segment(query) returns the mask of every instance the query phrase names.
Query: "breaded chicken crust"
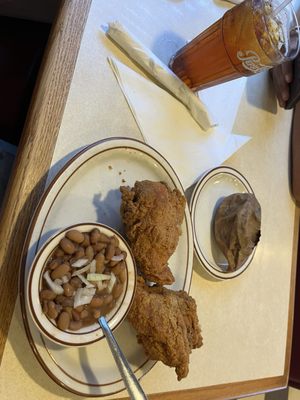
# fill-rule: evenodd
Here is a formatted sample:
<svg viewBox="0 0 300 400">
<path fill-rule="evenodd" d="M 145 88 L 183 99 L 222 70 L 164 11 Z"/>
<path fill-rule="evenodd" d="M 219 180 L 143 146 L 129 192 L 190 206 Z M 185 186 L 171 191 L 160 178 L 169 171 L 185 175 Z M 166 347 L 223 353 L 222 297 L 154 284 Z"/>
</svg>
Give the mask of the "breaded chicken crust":
<svg viewBox="0 0 300 400">
<path fill-rule="evenodd" d="M 201 332 L 197 315 L 197 308 L 195 300 L 184 291 L 174 291 L 158 286 L 147 287 L 142 277 L 138 277 L 137 288 L 133 304 L 128 315 L 129 320 L 137 332 L 137 339 L 143 346 L 147 355 L 153 360 L 159 360 L 171 367 L 175 367 L 178 381 L 187 376 L 189 369 L 189 357 L 191 350 L 203 346 Z"/>
<path fill-rule="evenodd" d="M 167 284 L 171 284 L 175 281 L 173 275 L 168 265 L 168 261 L 170 257 L 176 249 L 181 231 L 179 226 L 183 223 L 185 205 L 186 203 L 185 198 L 178 189 L 171 190 L 164 182 L 143 181 L 136 182 L 133 188 L 121 187 L 120 190 L 122 195 L 121 214 L 126 234 L 139 269 L 143 276 L 148 280 L 162 285 Z"/>
</svg>

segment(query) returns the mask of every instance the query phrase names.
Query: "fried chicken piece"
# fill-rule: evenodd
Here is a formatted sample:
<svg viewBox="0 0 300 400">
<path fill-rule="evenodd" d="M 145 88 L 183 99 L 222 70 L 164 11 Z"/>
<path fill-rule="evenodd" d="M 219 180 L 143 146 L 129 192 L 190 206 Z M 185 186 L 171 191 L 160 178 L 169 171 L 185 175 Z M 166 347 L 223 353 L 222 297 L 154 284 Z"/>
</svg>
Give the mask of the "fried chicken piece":
<svg viewBox="0 0 300 400">
<path fill-rule="evenodd" d="M 174 291 L 158 286 L 147 287 L 143 279 L 139 276 L 137 284 L 137 289 L 132 307 L 131 308 L 128 317 L 133 327 L 136 329 L 138 342 L 142 344 L 147 355 L 154 360 L 159 360 L 171 367 L 175 367 L 178 381 L 187 376 L 189 369 L 189 355 L 192 349 L 199 348 L 202 344 L 202 339 L 201 332 L 198 320 L 195 300 L 184 291 Z"/>
<path fill-rule="evenodd" d="M 146 181 L 136 182 L 133 188 L 121 187 L 120 190 L 122 194 L 121 213 L 122 218 L 125 228 L 125 232 L 132 249 L 137 265 L 144 277 L 148 280 L 162 285 L 167 284 L 171 284 L 175 281 L 172 273 L 168 266 L 168 261 L 170 257 L 176 249 L 181 231 L 180 226 L 184 218 L 185 198 L 178 189 L 170 190 L 165 183 L 145 180 Z"/>
</svg>

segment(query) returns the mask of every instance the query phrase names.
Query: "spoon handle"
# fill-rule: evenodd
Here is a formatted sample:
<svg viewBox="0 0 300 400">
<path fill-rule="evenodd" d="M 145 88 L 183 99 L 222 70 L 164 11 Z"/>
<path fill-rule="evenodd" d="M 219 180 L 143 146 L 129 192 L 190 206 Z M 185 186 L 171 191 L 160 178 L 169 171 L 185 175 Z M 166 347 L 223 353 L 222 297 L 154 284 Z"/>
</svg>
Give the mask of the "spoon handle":
<svg viewBox="0 0 300 400">
<path fill-rule="evenodd" d="M 121 375 L 123 379 L 131 399 L 138 400 L 147 400 L 147 397 L 144 392 L 139 382 L 135 376 L 129 365 L 116 340 L 107 323 L 106 319 L 103 317 L 99 317 L 98 321 L 103 330 L 118 368 Z"/>
</svg>

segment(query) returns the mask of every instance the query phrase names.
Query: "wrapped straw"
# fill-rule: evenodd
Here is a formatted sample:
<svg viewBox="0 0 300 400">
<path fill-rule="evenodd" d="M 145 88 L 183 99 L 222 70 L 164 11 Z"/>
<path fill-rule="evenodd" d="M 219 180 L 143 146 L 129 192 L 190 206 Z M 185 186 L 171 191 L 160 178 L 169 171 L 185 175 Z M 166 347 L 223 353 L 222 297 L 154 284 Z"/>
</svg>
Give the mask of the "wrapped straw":
<svg viewBox="0 0 300 400">
<path fill-rule="evenodd" d="M 187 107 L 195 121 L 200 125 L 202 129 L 207 130 L 214 125 L 209 116 L 205 106 L 197 96 L 156 56 L 139 41 L 126 31 L 119 22 L 114 22 L 109 24 L 107 34 L 111 39 L 115 42 L 135 61 L 151 76 L 162 86 L 170 92 L 181 102 Z"/>
</svg>

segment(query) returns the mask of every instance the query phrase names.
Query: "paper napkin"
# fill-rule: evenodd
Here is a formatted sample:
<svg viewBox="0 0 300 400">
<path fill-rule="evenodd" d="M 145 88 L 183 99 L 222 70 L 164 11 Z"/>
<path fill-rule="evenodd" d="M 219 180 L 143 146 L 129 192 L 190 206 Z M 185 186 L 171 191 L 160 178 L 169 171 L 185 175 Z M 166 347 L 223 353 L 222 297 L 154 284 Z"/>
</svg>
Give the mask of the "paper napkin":
<svg viewBox="0 0 300 400">
<path fill-rule="evenodd" d="M 185 106 L 174 97 L 151 81 L 115 59 L 109 58 L 109 61 L 126 99 L 144 138 L 145 142 L 157 149 L 169 162 L 175 170 L 185 189 L 191 186 L 203 172 L 222 163 L 251 138 L 233 134 L 221 126 L 212 128 L 206 133 L 194 120 Z"/>
</svg>

